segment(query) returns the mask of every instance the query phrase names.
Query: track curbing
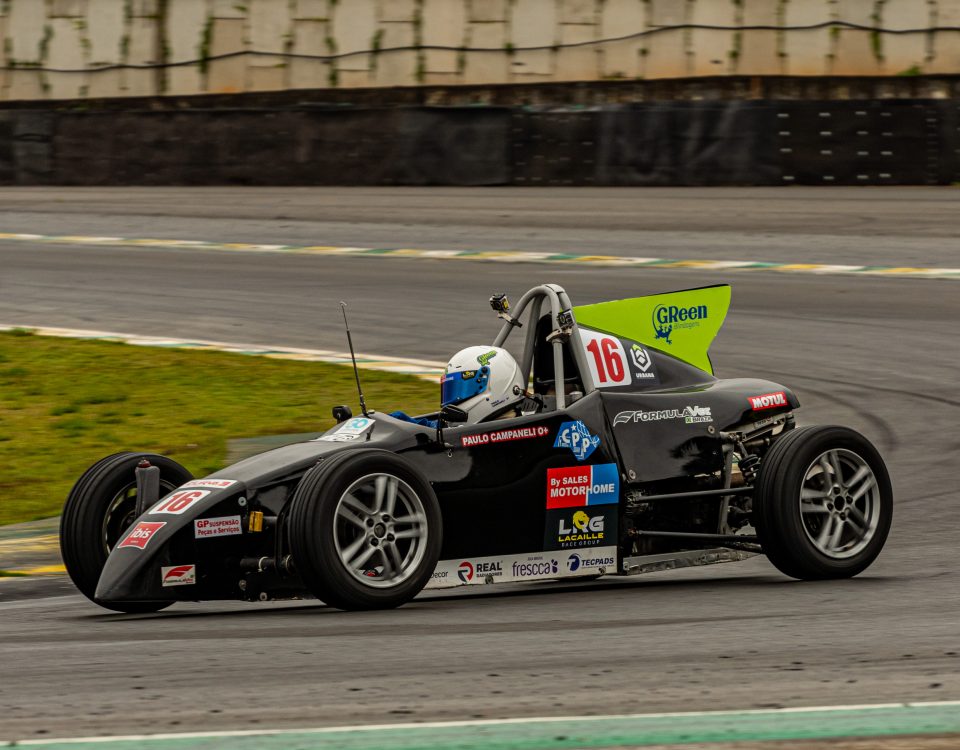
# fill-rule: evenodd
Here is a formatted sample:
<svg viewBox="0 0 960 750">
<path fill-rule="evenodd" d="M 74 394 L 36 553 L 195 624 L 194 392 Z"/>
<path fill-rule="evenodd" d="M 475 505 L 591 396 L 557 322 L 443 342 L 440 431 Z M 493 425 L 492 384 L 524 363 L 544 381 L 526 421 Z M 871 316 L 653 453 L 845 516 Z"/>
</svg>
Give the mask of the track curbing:
<svg viewBox="0 0 960 750">
<path fill-rule="evenodd" d="M 730 260 L 678 259 L 569 253 L 556 253 L 528 251 L 428 249 L 410 248 L 377 248 L 249 243 L 224 243 L 202 240 L 109 237 L 74 235 L 44 235 L 24 233 L 0 233 L 0 241 L 87 246 L 110 246 L 140 249 L 183 249 L 240 252 L 375 257 L 432 260 L 454 260 L 495 263 L 527 263 L 576 266 L 621 267 L 703 271 L 773 271 L 783 273 L 822 275 L 856 275 L 904 278 L 960 280 L 960 268 L 888 266 Z"/>
</svg>

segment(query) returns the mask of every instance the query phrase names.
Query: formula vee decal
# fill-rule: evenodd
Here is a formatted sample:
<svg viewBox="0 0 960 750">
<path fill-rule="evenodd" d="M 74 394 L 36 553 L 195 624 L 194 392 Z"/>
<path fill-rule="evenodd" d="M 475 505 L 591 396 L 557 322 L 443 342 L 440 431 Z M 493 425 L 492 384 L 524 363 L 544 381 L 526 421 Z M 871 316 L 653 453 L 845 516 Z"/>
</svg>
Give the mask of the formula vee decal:
<svg viewBox="0 0 960 750">
<path fill-rule="evenodd" d="M 617 546 L 603 546 L 580 551 L 554 551 L 440 561 L 425 588 L 446 588 L 460 586 L 586 576 L 616 572 L 617 556 Z"/>
<path fill-rule="evenodd" d="M 619 471 L 615 463 L 576 467 L 547 469 L 547 509 L 554 509 L 619 503 Z"/>
<path fill-rule="evenodd" d="M 161 583 L 163 587 L 187 585 L 192 585 L 196 584 L 196 566 L 192 564 L 188 565 L 182 565 L 165 567 L 161 567 Z"/>
</svg>

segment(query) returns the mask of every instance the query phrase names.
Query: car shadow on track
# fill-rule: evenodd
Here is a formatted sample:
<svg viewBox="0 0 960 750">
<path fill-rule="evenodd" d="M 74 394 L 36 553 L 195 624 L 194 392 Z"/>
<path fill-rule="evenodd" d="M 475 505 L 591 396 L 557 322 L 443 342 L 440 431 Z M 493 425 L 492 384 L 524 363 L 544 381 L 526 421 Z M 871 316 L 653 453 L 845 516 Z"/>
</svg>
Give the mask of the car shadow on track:
<svg viewBox="0 0 960 750">
<path fill-rule="evenodd" d="M 864 576 L 844 581 L 798 581 L 773 574 L 749 576 L 740 575 L 716 576 L 701 579 L 653 580 L 638 578 L 610 578 L 581 583 L 554 582 L 505 584 L 484 590 L 477 586 L 446 590 L 430 590 L 402 607 L 406 610 L 427 611 L 483 600 L 575 594 L 619 594 L 632 589 L 660 594 L 676 593 L 685 596 L 714 593 L 719 589 L 729 592 L 739 588 L 772 591 L 780 589 L 787 595 L 794 587 L 830 589 L 839 593 L 852 586 L 882 587 L 892 582 L 902 582 L 904 578 L 888 576 Z M 315 616 L 319 614 L 353 616 L 357 614 L 332 608 L 315 599 L 279 601 L 265 607 L 258 602 L 210 602 L 211 606 L 229 605 L 236 608 L 226 609 L 185 611 L 172 609 L 150 614 L 97 613 L 77 616 L 78 620 L 111 622 L 168 619 L 265 617 Z M 362 614 L 376 614 L 369 611 Z"/>
</svg>

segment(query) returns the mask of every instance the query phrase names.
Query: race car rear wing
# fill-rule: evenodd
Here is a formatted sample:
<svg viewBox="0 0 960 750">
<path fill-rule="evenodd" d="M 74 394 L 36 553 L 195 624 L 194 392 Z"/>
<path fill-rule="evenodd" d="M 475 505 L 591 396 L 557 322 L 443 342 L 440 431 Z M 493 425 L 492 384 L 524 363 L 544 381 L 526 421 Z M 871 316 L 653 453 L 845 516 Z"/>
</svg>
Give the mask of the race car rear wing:
<svg viewBox="0 0 960 750">
<path fill-rule="evenodd" d="M 588 328 L 631 340 L 667 353 L 713 375 L 714 371 L 709 355 L 709 348 L 723 324 L 730 304 L 731 290 L 729 285 L 717 285 L 706 287 L 599 303 L 574 308 L 575 317 L 580 324 Z"/>
</svg>

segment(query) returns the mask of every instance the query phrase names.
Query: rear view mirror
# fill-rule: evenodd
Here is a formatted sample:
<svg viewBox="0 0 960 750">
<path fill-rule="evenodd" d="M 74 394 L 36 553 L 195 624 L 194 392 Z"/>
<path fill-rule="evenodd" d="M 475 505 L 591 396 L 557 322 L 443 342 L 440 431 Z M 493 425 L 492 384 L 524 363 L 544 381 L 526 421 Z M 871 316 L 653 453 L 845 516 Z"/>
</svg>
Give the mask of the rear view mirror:
<svg viewBox="0 0 960 750">
<path fill-rule="evenodd" d="M 444 422 L 451 423 L 459 423 L 466 422 L 469 418 L 468 414 L 464 410 L 452 405 L 446 405 L 441 408 L 439 416 Z"/>
</svg>

